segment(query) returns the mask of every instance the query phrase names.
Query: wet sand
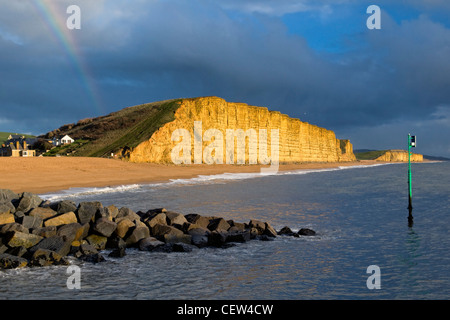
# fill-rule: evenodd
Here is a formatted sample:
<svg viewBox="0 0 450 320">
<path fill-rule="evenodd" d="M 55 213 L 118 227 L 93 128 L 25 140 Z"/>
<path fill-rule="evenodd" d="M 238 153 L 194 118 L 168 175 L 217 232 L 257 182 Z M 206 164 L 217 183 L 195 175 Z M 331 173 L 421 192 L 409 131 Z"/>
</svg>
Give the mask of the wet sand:
<svg viewBox="0 0 450 320">
<path fill-rule="evenodd" d="M 197 177 L 199 175 L 211 175 L 225 173 L 240 173 L 259 172 L 261 168 L 270 168 L 266 165 L 209 165 L 205 164 L 199 165 L 170 165 L 147 163 L 132 163 L 121 160 L 98 158 L 76 157 L 46 157 L 24 158 L 0 157 L 0 189 L 10 189 L 17 193 L 26 191 L 36 193 L 54 192 L 75 187 L 100 187 L 144 183 L 164 182 L 173 179 Z M 357 162 L 322 163 L 280 164 L 279 171 L 289 170 L 333 168 L 341 166 L 368 165 L 383 163 L 374 161 L 355 161 Z"/>
</svg>

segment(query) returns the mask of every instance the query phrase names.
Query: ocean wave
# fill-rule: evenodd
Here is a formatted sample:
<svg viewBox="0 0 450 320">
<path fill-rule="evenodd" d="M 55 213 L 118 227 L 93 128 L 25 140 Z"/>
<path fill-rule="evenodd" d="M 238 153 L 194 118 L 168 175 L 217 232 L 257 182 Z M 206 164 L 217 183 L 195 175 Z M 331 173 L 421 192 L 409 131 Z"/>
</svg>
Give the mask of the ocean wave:
<svg viewBox="0 0 450 320">
<path fill-rule="evenodd" d="M 154 183 L 148 184 L 137 184 L 101 187 L 80 187 L 72 188 L 53 193 L 40 194 L 40 197 L 45 200 L 56 201 L 68 198 L 73 198 L 94 195 L 117 193 L 132 191 L 138 192 L 143 191 L 147 191 L 154 188 L 167 188 L 177 186 L 182 186 L 215 183 L 213 184 L 224 183 L 230 181 L 243 180 L 268 177 L 273 176 L 299 175 L 328 172 L 352 169 L 376 167 L 395 163 L 382 163 L 380 164 L 348 166 L 340 166 L 333 168 L 309 169 L 303 169 L 282 171 L 278 171 L 243 173 L 226 173 L 210 175 L 199 175 L 195 177 L 187 179 L 171 179 L 167 182 Z"/>
</svg>

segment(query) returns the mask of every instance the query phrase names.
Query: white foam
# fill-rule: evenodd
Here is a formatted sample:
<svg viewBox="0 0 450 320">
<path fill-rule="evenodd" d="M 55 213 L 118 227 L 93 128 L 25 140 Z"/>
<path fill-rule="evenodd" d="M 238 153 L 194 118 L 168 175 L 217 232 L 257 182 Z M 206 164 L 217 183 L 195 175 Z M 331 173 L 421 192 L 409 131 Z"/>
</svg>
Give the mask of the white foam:
<svg viewBox="0 0 450 320">
<path fill-rule="evenodd" d="M 227 181 L 242 180 L 258 178 L 262 178 L 270 176 L 293 175 L 299 175 L 324 172 L 337 171 L 349 169 L 353 169 L 364 168 L 387 165 L 393 163 L 382 163 L 382 164 L 347 166 L 341 166 L 333 168 L 313 169 L 302 169 L 286 171 L 270 172 L 260 173 L 262 172 L 244 173 L 226 173 L 211 175 L 200 175 L 196 177 L 187 179 L 170 179 L 169 182 L 154 183 L 150 184 L 137 184 L 113 186 L 88 188 L 72 188 L 55 193 L 40 194 L 40 197 L 45 200 L 54 201 L 60 200 L 66 198 L 71 198 L 90 195 L 103 194 L 107 194 L 119 192 L 136 191 L 134 192 L 147 191 L 153 188 L 165 188 L 180 185 L 189 185 L 226 183 Z"/>
</svg>

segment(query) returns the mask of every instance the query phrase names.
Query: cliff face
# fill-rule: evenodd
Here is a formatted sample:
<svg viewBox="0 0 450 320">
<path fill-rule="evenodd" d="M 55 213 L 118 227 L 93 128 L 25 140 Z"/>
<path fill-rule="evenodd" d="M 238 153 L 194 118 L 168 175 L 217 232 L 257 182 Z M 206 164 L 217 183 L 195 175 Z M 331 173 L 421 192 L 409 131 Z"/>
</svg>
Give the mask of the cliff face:
<svg viewBox="0 0 450 320">
<path fill-rule="evenodd" d="M 189 155 L 190 163 L 196 163 L 203 158 L 203 164 L 208 153 L 217 159 L 222 159 L 222 163 L 230 163 L 230 152 L 234 151 L 234 164 L 239 158 L 237 152 L 238 138 L 234 139 L 229 133 L 239 136 L 239 129 L 248 134 L 245 140 L 245 163 L 264 163 L 261 158 L 261 152 L 269 157 L 273 156 L 276 150 L 272 144 L 278 138 L 279 162 L 339 162 L 356 160 L 353 152 L 353 148 L 349 140 L 338 140 L 332 131 L 294 119 L 275 111 L 270 111 L 266 108 L 251 106 L 241 103 L 230 103 L 218 97 L 207 97 L 203 98 L 185 99 L 178 102 L 179 106 L 175 113 L 175 120 L 167 123 L 156 131 L 149 140 L 138 145 L 130 154 L 130 161 L 139 162 L 173 163 L 173 151 L 181 143 L 189 143 L 192 151 Z M 177 135 L 172 142 L 174 132 L 178 129 L 184 130 L 185 135 Z M 229 151 L 227 143 L 237 141 L 233 149 Z M 251 144 L 257 140 L 256 146 Z M 184 148 L 181 153 L 186 153 Z"/>
<path fill-rule="evenodd" d="M 404 150 L 387 150 L 385 153 L 375 159 L 377 161 L 381 161 L 400 162 L 408 162 L 408 151 Z M 411 161 L 414 162 L 422 162 L 423 160 L 423 155 L 419 154 L 413 154 L 415 153 L 411 154 Z"/>
</svg>

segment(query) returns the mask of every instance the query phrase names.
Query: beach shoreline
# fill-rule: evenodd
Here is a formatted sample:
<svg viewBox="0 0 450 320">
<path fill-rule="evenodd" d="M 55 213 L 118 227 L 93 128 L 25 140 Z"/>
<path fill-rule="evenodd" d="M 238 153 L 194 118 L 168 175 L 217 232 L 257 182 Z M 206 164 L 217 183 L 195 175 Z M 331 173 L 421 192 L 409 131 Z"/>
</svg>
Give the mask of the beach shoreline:
<svg viewBox="0 0 450 320">
<path fill-rule="evenodd" d="M 197 177 L 201 175 L 213 175 L 227 173 L 251 173 L 260 172 L 261 168 L 269 168 L 269 165 L 234 165 L 228 164 L 220 165 L 216 164 L 184 165 L 144 163 L 132 163 L 127 161 L 103 158 L 81 157 L 46 157 L 22 158 L 0 157 L 0 189 L 10 189 L 17 193 L 24 192 L 29 192 L 41 194 L 66 190 L 71 188 L 94 187 L 100 187 L 167 182 L 173 179 L 188 179 Z M 279 171 L 327 169 L 345 166 L 378 165 L 387 162 L 365 160 L 361 161 L 322 163 L 280 164 Z"/>
</svg>

